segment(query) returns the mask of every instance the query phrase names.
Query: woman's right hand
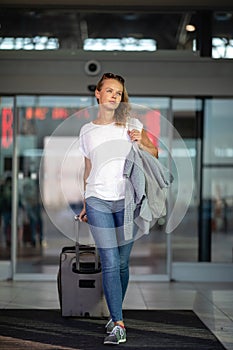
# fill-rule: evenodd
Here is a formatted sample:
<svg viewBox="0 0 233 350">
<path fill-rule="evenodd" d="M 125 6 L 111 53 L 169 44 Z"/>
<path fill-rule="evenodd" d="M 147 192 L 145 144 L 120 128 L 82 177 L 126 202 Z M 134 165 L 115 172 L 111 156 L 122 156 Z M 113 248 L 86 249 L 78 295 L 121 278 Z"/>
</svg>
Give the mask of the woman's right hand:
<svg viewBox="0 0 233 350">
<path fill-rule="evenodd" d="M 84 206 L 83 208 L 79 214 L 78 218 L 79 216 L 79 221 L 83 222 L 87 222 L 88 220 L 87 219 L 86 210 Z"/>
</svg>

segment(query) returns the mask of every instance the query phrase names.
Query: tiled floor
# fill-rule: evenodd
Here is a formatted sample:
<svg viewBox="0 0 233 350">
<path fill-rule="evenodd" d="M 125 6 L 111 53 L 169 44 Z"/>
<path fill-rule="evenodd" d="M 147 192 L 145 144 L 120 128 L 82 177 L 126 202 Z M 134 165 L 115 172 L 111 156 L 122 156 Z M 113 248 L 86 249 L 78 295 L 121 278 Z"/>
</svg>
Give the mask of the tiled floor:
<svg viewBox="0 0 233 350">
<path fill-rule="evenodd" d="M 182 309 L 193 310 L 228 350 L 233 350 L 233 283 L 195 283 L 153 282 L 130 282 L 124 305 L 124 309 Z M 0 308 L 59 308 L 57 289 L 56 282 L 40 282 L 0 281 Z"/>
</svg>

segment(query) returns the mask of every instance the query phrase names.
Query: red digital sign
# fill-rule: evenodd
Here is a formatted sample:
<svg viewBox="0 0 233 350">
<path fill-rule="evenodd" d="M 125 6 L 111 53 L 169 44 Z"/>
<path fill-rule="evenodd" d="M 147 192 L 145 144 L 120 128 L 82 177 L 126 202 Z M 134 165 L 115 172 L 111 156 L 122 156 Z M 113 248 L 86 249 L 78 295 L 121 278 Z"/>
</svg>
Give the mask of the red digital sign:
<svg viewBox="0 0 233 350">
<path fill-rule="evenodd" d="M 47 118 L 51 118 L 53 120 L 63 120 L 69 117 L 71 113 L 69 108 L 59 108 L 53 107 L 55 108 L 41 107 L 29 107 L 25 109 L 25 114 L 24 118 L 27 120 L 35 120 L 42 121 Z M 1 147 L 5 148 L 9 148 L 12 144 L 13 140 L 13 112 L 12 108 L 3 108 L 2 110 L 1 141 Z"/>
<path fill-rule="evenodd" d="M 36 108 L 28 107 L 27 109 L 26 107 L 25 118 L 28 120 L 36 119 L 38 120 L 42 120 L 46 119 L 46 114 L 47 114 L 49 109 L 47 108 Z"/>
<path fill-rule="evenodd" d="M 66 108 L 61 108 L 53 107 L 55 108 L 41 107 L 28 107 L 27 109 L 26 107 L 25 118 L 28 120 L 33 120 L 31 119 L 40 120 L 45 120 L 48 116 L 50 119 L 50 115 L 53 120 L 64 119 L 68 118 L 70 114 L 70 110 Z"/>
<path fill-rule="evenodd" d="M 13 141 L 13 113 L 11 108 L 3 108 L 2 111 L 2 129 L 1 142 L 1 146 L 4 148 L 9 148 Z"/>
</svg>

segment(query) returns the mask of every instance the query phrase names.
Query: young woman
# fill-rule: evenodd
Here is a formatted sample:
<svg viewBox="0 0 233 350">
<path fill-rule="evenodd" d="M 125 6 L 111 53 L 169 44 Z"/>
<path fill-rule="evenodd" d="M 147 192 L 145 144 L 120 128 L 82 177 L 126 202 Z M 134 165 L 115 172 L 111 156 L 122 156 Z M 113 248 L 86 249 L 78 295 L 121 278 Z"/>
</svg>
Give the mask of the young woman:
<svg viewBox="0 0 233 350">
<path fill-rule="evenodd" d="M 101 261 L 103 281 L 103 287 L 111 318 L 106 327 L 108 335 L 104 338 L 104 344 L 117 344 L 126 342 L 126 332 L 122 312 L 122 306 L 129 280 L 129 259 L 134 240 L 124 240 L 124 205 L 125 181 L 123 174 L 125 159 L 131 148 L 133 141 L 137 142 L 140 147 L 157 157 L 159 153 L 148 137 L 140 121 L 136 118 L 136 123 L 133 129 L 128 128 L 128 123 L 130 112 L 127 93 L 124 80 L 121 76 L 110 73 L 105 73 L 97 84 L 95 94 L 98 104 L 98 112 L 95 120 L 84 125 L 80 132 L 80 149 L 85 158 L 84 185 L 84 206 L 78 218 L 82 221 L 87 221 L 99 251 Z"/>
</svg>

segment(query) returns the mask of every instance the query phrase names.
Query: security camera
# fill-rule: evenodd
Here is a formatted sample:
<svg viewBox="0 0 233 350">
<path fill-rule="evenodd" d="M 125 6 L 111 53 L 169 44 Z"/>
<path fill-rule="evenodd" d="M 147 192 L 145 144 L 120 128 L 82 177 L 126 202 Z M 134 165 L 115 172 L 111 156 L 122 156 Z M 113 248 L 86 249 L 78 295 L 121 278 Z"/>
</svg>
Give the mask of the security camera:
<svg viewBox="0 0 233 350">
<path fill-rule="evenodd" d="M 88 85 L 88 90 L 91 92 L 95 92 L 96 86 L 97 85 L 90 84 L 92 85 Z"/>
<path fill-rule="evenodd" d="M 100 63 L 98 61 L 94 60 L 91 60 L 86 63 L 84 68 L 87 75 L 93 75 L 91 76 L 98 75 L 101 69 Z"/>
</svg>

